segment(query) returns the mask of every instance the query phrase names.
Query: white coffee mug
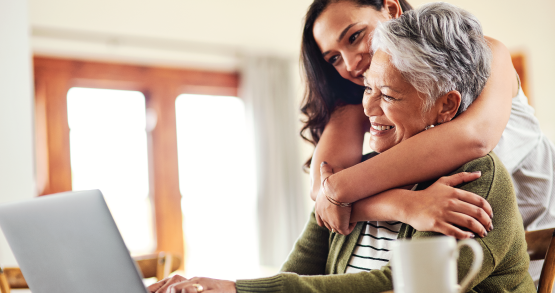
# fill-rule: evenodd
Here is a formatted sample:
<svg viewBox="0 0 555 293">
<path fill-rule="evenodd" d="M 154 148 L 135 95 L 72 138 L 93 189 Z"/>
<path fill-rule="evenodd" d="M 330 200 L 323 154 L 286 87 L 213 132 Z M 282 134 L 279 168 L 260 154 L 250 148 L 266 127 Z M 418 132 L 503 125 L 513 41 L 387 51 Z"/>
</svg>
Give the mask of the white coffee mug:
<svg viewBox="0 0 555 293">
<path fill-rule="evenodd" d="M 466 288 L 479 271 L 481 267 L 483 259 L 483 252 L 481 247 L 478 242 L 472 239 L 468 239 L 457 242 L 453 237 L 444 236 L 419 239 L 405 240 L 398 240 L 393 243 L 391 260 L 393 283 L 395 293 L 460 293 L 461 288 Z M 468 273 L 462 280 L 460 285 L 457 284 L 457 261 L 460 249 L 463 245 L 471 248 L 474 255 L 473 262 Z"/>
</svg>

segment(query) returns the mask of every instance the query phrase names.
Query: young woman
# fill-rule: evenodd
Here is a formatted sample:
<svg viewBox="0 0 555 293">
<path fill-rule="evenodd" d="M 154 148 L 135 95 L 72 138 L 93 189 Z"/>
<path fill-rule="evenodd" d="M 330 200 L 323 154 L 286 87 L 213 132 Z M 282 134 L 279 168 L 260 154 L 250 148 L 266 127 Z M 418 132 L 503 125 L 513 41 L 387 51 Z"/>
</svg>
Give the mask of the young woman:
<svg viewBox="0 0 555 293">
<path fill-rule="evenodd" d="M 368 69 L 371 59 L 369 47 L 373 31 L 378 22 L 398 17 L 404 12 L 413 8 L 404 0 L 314 0 L 307 13 L 302 42 L 302 60 L 306 78 L 307 89 L 302 111 L 307 117 L 302 136 L 316 146 L 312 160 L 306 164 L 311 167 L 313 186 L 311 196 L 316 202 L 316 215 L 318 223 L 342 234 L 349 234 L 355 226 L 350 221 L 351 208 L 333 205 L 322 192 L 322 184 L 335 203 L 352 203 L 371 196 L 379 195 L 366 209 L 373 211 L 371 220 L 391 220 L 391 211 L 395 211 L 396 220 L 406 223 L 421 231 L 433 231 L 459 238 L 473 237 L 471 233 L 458 227 L 464 227 L 481 236 L 485 236 L 492 227 L 488 216 L 492 216 L 490 206 L 473 194 L 460 191 L 447 184 L 413 193 L 410 197 L 395 188 L 431 179 L 450 172 L 467 162 L 485 155 L 494 149 L 511 174 L 517 193 L 517 199 L 526 230 L 540 229 L 555 226 L 555 219 L 548 211 L 555 206 L 552 201 L 554 153 L 553 147 L 541 132 L 532 110 L 526 103 L 513 68 L 509 52 L 503 44 L 493 38 L 486 38 L 493 53 L 492 72 L 482 93 L 466 112 L 450 123 L 432 129 L 406 140 L 378 156 L 361 163 L 363 136 L 369 130 L 373 136 L 394 135 L 398 130 L 386 125 L 371 125 L 362 108 L 363 73 Z M 531 264 L 531 275 L 537 280 L 542 263 Z M 318 168 L 323 161 L 329 162 L 322 171 L 322 179 Z M 332 171 L 327 166 L 335 166 Z"/>
</svg>

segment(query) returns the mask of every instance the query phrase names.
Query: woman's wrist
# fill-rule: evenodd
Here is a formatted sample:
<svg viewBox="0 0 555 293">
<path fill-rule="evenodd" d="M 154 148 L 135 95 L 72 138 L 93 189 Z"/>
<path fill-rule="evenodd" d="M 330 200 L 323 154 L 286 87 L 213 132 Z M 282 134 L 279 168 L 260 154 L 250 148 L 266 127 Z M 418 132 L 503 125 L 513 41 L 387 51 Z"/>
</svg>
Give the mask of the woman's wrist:
<svg viewBox="0 0 555 293">
<path fill-rule="evenodd" d="M 331 183 L 330 179 L 333 175 L 330 176 L 324 179 L 322 188 L 324 189 L 323 192 L 329 202 L 334 205 L 341 207 L 350 207 L 352 204 L 348 202 L 344 202 L 338 199 L 338 195 L 335 191 L 335 187 L 331 185 Z"/>
<path fill-rule="evenodd" d="M 339 202 L 346 202 L 346 200 L 344 199 L 340 190 L 341 184 L 339 184 L 338 180 L 340 180 L 341 176 L 336 175 L 341 173 L 342 172 L 337 172 L 327 178 L 326 183 L 326 191 L 328 191 L 328 194 L 333 197 L 333 199 Z"/>
<path fill-rule="evenodd" d="M 333 200 L 341 203 L 346 202 L 338 191 L 339 191 L 337 183 L 337 181 L 340 177 L 336 176 L 341 172 L 338 172 L 331 175 L 325 180 L 323 188 L 325 188 L 325 194 L 328 198 L 329 201 L 330 196 Z"/>
<path fill-rule="evenodd" d="M 410 212 L 410 208 L 412 204 L 411 195 L 419 191 L 414 191 L 403 189 L 394 189 L 397 191 L 393 193 L 400 197 L 396 201 L 396 206 L 397 210 L 396 215 L 397 220 L 410 225 L 410 221 L 409 216 Z"/>
<path fill-rule="evenodd" d="M 327 179 L 328 188 L 331 192 L 332 197 L 337 201 L 343 203 L 353 203 L 365 197 L 356 198 L 352 196 L 356 194 L 350 190 L 350 184 L 353 184 L 353 182 L 343 175 L 348 175 L 349 168 L 333 174 Z"/>
<path fill-rule="evenodd" d="M 351 222 L 368 221 L 398 221 L 405 222 L 407 219 L 407 213 L 410 200 L 407 198 L 413 191 L 402 189 L 392 189 L 387 191 L 368 197 L 356 202 L 353 206 L 351 217 Z"/>
</svg>

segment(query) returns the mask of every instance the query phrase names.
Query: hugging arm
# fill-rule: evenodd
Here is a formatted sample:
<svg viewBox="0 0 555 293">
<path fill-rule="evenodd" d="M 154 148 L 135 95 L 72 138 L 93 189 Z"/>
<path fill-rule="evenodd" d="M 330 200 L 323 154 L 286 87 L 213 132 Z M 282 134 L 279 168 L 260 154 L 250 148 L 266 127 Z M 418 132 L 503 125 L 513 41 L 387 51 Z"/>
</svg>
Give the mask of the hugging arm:
<svg viewBox="0 0 555 293">
<path fill-rule="evenodd" d="M 481 237 L 485 237 L 492 228 L 492 220 L 490 216 L 492 212 L 490 205 L 481 197 L 473 193 L 453 187 L 465 183 L 473 181 L 480 177 L 481 173 L 470 173 L 463 172 L 454 175 L 443 177 L 424 190 L 414 191 L 403 189 L 393 189 L 362 200 L 354 204 L 351 218 L 351 222 L 358 222 L 378 218 L 384 221 L 399 221 L 412 224 L 410 225 L 420 231 L 432 231 L 461 239 L 474 237 L 474 233 Z M 463 231 L 460 227 L 466 227 L 473 232 Z"/>
<path fill-rule="evenodd" d="M 326 182 L 335 199 L 340 202 L 354 202 L 390 189 L 436 178 L 448 173 L 467 162 L 485 155 L 496 146 L 510 117 L 511 99 L 516 93 L 518 85 L 509 52 L 503 44 L 491 38 L 487 39 L 493 54 L 491 74 L 482 93 L 466 111 L 454 120 L 414 136 L 371 159 L 340 171 L 361 156 L 361 143 L 363 135 L 358 130 L 360 126 L 351 126 L 336 127 L 335 123 L 341 123 L 340 119 L 330 119 L 314 155 L 311 169 L 319 168 L 318 163 L 324 161 L 333 162 L 339 166 Z M 348 223 L 335 221 L 328 212 L 327 214 L 317 214 L 332 227 L 341 232 L 348 230 Z M 318 194 L 321 184 L 317 186 L 320 173 L 312 171 L 313 179 L 312 195 Z M 342 158 L 349 157 L 349 163 L 342 163 L 333 158 L 341 153 Z M 343 113 L 343 116 L 356 117 L 355 107 L 344 110 L 351 111 L 351 115 Z M 356 139 L 349 141 L 333 139 L 339 135 Z M 348 145 L 352 144 L 359 144 L 358 150 Z M 349 136 L 344 132 L 353 132 Z"/>
<path fill-rule="evenodd" d="M 362 104 L 356 105 L 347 105 L 339 107 L 332 113 L 329 121 L 324 130 L 319 142 L 314 151 L 310 170 L 312 183 L 311 190 L 311 196 L 312 200 L 316 200 L 320 187 L 321 180 L 319 167 L 324 160 L 334 167 L 335 172 L 342 170 L 355 165 L 361 162 L 364 136 L 369 130 L 370 125 L 368 117 L 365 116 Z"/>
</svg>

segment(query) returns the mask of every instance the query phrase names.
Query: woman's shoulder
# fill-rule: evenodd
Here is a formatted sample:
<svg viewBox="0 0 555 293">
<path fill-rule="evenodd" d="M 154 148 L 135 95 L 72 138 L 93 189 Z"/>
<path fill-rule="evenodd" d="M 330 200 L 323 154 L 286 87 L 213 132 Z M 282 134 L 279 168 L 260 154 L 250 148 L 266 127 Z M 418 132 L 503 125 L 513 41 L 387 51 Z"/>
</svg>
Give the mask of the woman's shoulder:
<svg viewBox="0 0 555 293">
<path fill-rule="evenodd" d="M 451 175 L 463 172 L 481 172 L 481 176 L 476 180 L 462 184 L 459 188 L 478 194 L 487 199 L 493 193 L 514 194 L 510 175 L 501 161 L 492 151 L 488 154 L 480 158 L 471 161 L 465 164 L 452 173 Z"/>
<path fill-rule="evenodd" d="M 460 167 L 455 171 L 451 174 L 455 174 L 463 172 L 475 172 L 479 171 L 483 173 L 482 176 L 484 173 L 488 174 L 494 171 L 495 168 L 498 163 L 502 164 L 497 156 L 492 151 L 486 155 L 482 157 L 473 160 L 466 163 Z"/>
<path fill-rule="evenodd" d="M 477 292 L 504 284 L 511 283 L 514 288 L 519 288 L 514 292 L 529 292 L 528 289 L 533 288 L 533 282 L 527 271 L 529 263 L 523 225 L 510 175 L 496 154 L 491 152 L 485 156 L 466 163 L 453 173 L 482 171 L 481 177 L 474 181 L 462 184 L 458 188 L 475 193 L 485 198 L 491 205 L 494 216 L 492 220 L 493 230 L 488 233 L 486 237 L 477 239 L 483 247 L 485 252 L 483 266 L 489 266 L 492 271 L 484 281 L 476 286 Z"/>
</svg>

